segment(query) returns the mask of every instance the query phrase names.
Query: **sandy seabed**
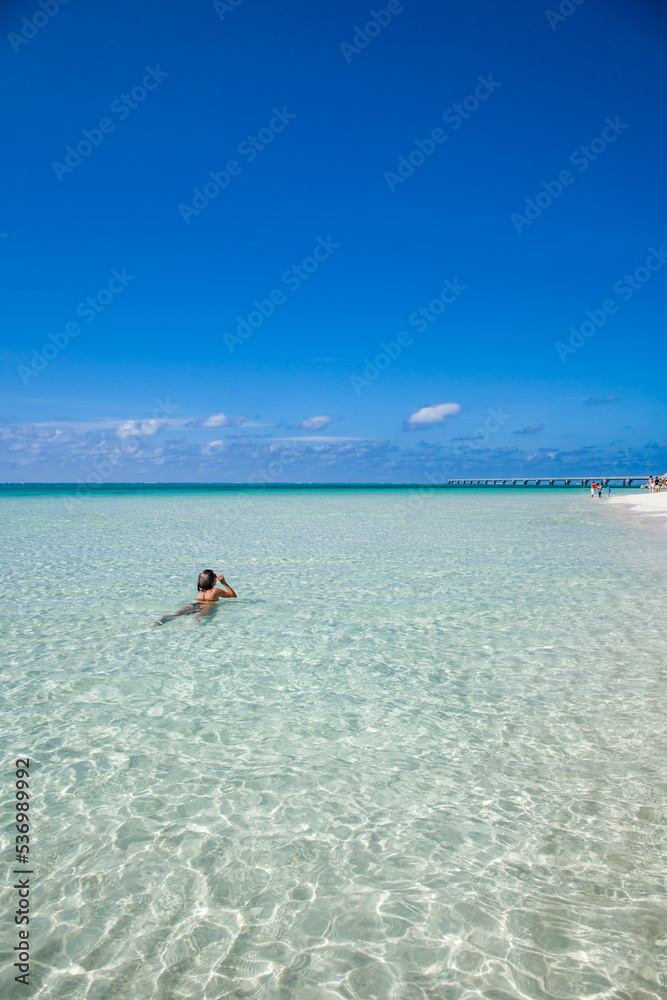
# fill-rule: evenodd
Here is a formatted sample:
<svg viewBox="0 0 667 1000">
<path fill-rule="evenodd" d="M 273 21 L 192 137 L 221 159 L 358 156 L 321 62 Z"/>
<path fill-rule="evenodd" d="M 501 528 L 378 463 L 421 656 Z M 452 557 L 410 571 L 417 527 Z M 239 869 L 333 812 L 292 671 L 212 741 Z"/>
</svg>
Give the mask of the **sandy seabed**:
<svg viewBox="0 0 667 1000">
<path fill-rule="evenodd" d="M 30 826 L 37 919 L 29 924 L 33 1000 L 389 1000 L 582 1000 L 666 1000 L 667 671 L 664 596 L 667 586 L 667 533 L 629 511 L 568 489 L 218 491 L 204 487 L 113 486 L 101 487 L 77 503 L 76 487 L 0 487 L 0 587 L 15 600 L 0 602 L 0 700 L 0 743 L 29 758 Z M 227 576 L 240 597 L 219 603 L 199 624 L 187 616 L 154 630 L 150 622 L 194 599 L 197 574 L 208 564 Z M 23 1000 L 26 990 L 14 981 L 17 935 L 2 934 L 0 995 Z M 626 503 L 663 501 L 636 488 L 615 491 Z M 146 566 L 160 567 L 160 583 L 146 591 Z M 50 587 L 34 588 L 33 577 L 49 574 Z M 34 575 L 25 574 L 26 538 Z"/>
</svg>

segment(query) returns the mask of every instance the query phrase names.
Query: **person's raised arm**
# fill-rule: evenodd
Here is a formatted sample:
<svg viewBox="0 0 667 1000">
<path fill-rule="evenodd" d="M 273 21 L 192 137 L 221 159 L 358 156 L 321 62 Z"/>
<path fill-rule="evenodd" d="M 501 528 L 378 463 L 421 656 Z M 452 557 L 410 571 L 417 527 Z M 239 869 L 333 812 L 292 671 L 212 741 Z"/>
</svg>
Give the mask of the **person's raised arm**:
<svg viewBox="0 0 667 1000">
<path fill-rule="evenodd" d="M 237 595 L 233 589 L 226 581 L 223 575 L 216 575 L 216 577 L 219 582 L 226 590 L 220 591 L 220 596 L 224 598 L 236 598 Z"/>
</svg>

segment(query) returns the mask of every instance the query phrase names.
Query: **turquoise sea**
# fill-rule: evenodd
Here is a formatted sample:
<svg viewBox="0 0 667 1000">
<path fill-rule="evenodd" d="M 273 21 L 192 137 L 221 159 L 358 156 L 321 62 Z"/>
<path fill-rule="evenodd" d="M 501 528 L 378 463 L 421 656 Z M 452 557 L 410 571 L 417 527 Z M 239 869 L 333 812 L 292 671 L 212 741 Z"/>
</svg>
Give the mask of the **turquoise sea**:
<svg viewBox="0 0 667 1000">
<path fill-rule="evenodd" d="M 30 756 L 32 864 L 31 989 L 13 983 L 14 891 L 5 889 L 0 995 L 75 1000 L 263 998 L 270 1000 L 581 1000 L 659 1000 L 667 995 L 666 807 L 667 797 L 667 640 L 665 629 L 667 534 L 579 489 L 309 489 L 103 488 L 81 499 L 66 487 L 1 487 L 3 594 L 0 613 L 3 785 L 2 858 L 13 864 L 13 760 Z M 238 593 L 200 623 L 188 616 L 155 629 L 150 622 L 196 598 L 196 574 L 205 567 L 224 573 Z"/>
</svg>

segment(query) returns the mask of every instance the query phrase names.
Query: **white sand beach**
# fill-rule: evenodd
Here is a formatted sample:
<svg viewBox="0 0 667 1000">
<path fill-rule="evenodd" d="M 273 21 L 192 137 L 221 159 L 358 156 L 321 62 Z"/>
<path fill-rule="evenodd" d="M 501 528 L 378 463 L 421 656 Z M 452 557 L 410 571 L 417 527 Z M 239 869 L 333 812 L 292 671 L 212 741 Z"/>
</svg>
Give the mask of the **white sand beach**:
<svg viewBox="0 0 667 1000">
<path fill-rule="evenodd" d="M 667 488 L 657 493 L 651 493 L 647 490 L 635 491 L 631 493 L 624 493 L 617 496 L 612 494 L 608 501 L 609 502 L 623 505 L 627 509 L 645 516 L 652 516 L 663 519 L 667 518 Z"/>
</svg>

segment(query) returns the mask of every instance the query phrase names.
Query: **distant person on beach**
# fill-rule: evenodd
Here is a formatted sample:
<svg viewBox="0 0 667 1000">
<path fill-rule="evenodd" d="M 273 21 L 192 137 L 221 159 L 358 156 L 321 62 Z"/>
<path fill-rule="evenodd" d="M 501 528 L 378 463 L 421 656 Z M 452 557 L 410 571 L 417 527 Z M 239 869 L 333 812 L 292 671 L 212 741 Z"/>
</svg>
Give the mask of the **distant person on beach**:
<svg viewBox="0 0 667 1000">
<path fill-rule="evenodd" d="M 591 497 L 594 497 L 595 494 L 596 484 L 594 481 L 591 485 Z"/>
<path fill-rule="evenodd" d="M 609 499 L 611 496 L 611 488 L 608 484 L 607 491 L 607 495 Z"/>
<path fill-rule="evenodd" d="M 598 493 L 598 498 L 600 498 L 602 494 L 602 485 L 601 483 L 597 485 Z"/>
<path fill-rule="evenodd" d="M 196 614 L 196 618 L 200 619 L 211 612 L 213 605 L 221 598 L 236 598 L 237 594 L 226 581 L 223 575 L 216 575 L 211 569 L 200 572 L 198 579 L 198 596 L 196 601 L 186 606 L 174 614 L 164 616 L 153 623 L 155 625 L 161 625 L 182 615 Z M 214 586 L 217 581 L 221 584 L 224 590 Z"/>
</svg>

